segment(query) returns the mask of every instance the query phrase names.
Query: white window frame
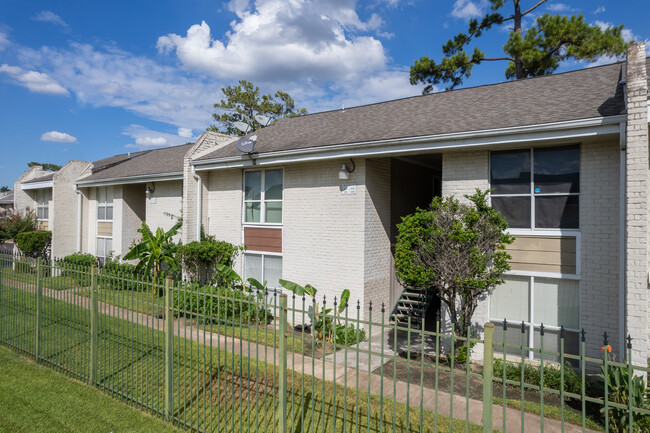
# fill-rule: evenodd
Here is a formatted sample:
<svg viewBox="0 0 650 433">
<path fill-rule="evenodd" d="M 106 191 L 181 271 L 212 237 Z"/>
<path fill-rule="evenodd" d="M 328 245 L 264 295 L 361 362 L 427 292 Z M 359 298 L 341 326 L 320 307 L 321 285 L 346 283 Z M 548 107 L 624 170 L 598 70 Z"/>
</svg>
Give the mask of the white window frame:
<svg viewBox="0 0 650 433">
<path fill-rule="evenodd" d="M 259 282 L 263 284 L 266 280 L 264 273 L 265 265 L 264 267 L 264 262 L 267 256 L 280 257 L 282 260 L 282 265 L 284 268 L 284 262 L 282 253 L 267 252 L 263 251 L 258 251 L 248 250 L 243 253 L 244 259 L 243 268 L 244 272 L 246 268 L 246 260 L 247 256 L 252 256 L 250 255 L 258 256 L 262 256 L 262 267 L 261 271 L 262 275 L 262 280 Z M 278 284 L 278 286 L 269 286 L 268 289 L 278 289 L 282 287 Z M 244 274 L 244 280 L 247 280 L 250 276 Z"/>
<path fill-rule="evenodd" d="M 580 196 L 582 192 L 572 193 L 535 193 L 534 190 L 534 154 L 536 149 L 545 149 L 545 147 L 537 146 L 539 147 L 529 147 L 510 149 L 502 149 L 505 151 L 530 150 L 530 163 L 531 171 L 529 192 L 524 194 L 501 194 L 489 193 L 489 204 L 492 205 L 492 197 L 530 197 L 531 214 L 530 227 L 526 228 L 515 228 L 509 229 L 509 232 L 518 232 L 521 234 L 531 234 L 537 232 L 542 232 L 547 235 L 550 234 L 566 233 L 573 236 L 580 232 L 581 228 Z M 578 206 L 579 210 L 578 221 L 578 228 L 535 228 L 535 197 L 543 197 L 545 196 L 578 196 Z M 573 143 L 564 145 L 550 146 L 551 148 L 572 147 L 577 146 L 580 154 L 580 164 L 579 173 L 580 179 L 582 174 L 582 149 L 579 144 Z M 488 160 L 488 172 L 490 188 L 492 187 L 491 180 L 491 151 Z"/>
<path fill-rule="evenodd" d="M 51 199 L 51 190 L 47 189 L 40 189 L 36 191 L 36 213 L 37 221 L 49 221 L 49 203 Z M 39 216 L 40 211 L 45 210 L 48 216 L 44 218 Z"/>
<path fill-rule="evenodd" d="M 113 216 L 114 206 L 113 207 L 114 194 L 114 190 L 112 186 L 108 186 L 104 187 L 97 187 L 97 195 L 96 199 L 97 203 L 97 222 L 113 222 L 113 217 L 109 219 L 105 218 L 101 219 L 99 217 L 99 209 L 103 206 L 105 210 L 104 215 L 108 214 L 106 209 L 111 208 L 111 215 Z M 100 201 L 100 190 L 105 190 L 105 201 Z M 111 200 L 109 203 L 108 199 L 109 191 L 111 196 Z"/>
<path fill-rule="evenodd" d="M 563 277 L 557 276 L 565 274 L 541 273 L 534 273 L 538 275 L 531 275 L 532 272 L 527 273 L 521 272 L 516 273 L 509 270 L 505 275 L 514 275 L 529 278 L 529 292 L 528 313 L 529 321 L 523 321 L 524 325 L 528 333 L 528 348 L 535 349 L 534 341 L 535 339 L 535 330 L 541 329 L 541 323 L 535 322 L 534 314 L 535 279 L 536 277 L 543 278 L 548 278 L 560 280 L 563 279 L 569 279 L 578 280 L 578 309 L 579 307 L 578 318 L 579 324 L 578 328 L 569 328 L 565 327 L 565 332 L 570 332 L 579 334 L 582 327 L 582 318 L 580 306 L 582 305 L 582 285 L 580 279 L 574 275 L 567 275 Z M 505 319 L 508 327 L 520 327 L 522 322 L 509 320 Z M 561 327 L 544 324 L 544 329 L 552 331 L 560 331 Z M 497 324 L 503 324 L 504 318 L 497 318 L 489 316 L 489 321 Z M 535 351 L 529 349 L 528 360 L 534 360 Z M 492 294 L 488 298 L 488 313 L 491 313 Z M 579 352 L 582 350 L 579 344 Z"/>
<path fill-rule="evenodd" d="M 258 226 L 262 225 L 267 226 L 274 226 L 279 227 L 283 225 L 284 219 L 284 197 L 285 181 L 284 170 L 281 166 L 275 168 L 271 168 L 248 170 L 244 170 L 242 178 L 242 224 L 245 226 Z M 265 179 L 267 171 L 279 171 L 282 173 L 282 199 L 265 200 Z M 251 172 L 261 172 L 261 183 L 260 200 L 246 200 L 245 194 L 246 178 L 246 174 Z M 274 222 L 266 222 L 266 203 L 269 202 L 282 203 L 282 221 L 278 223 Z M 255 203 L 260 202 L 260 222 L 254 222 L 246 221 L 246 203 Z"/>
</svg>

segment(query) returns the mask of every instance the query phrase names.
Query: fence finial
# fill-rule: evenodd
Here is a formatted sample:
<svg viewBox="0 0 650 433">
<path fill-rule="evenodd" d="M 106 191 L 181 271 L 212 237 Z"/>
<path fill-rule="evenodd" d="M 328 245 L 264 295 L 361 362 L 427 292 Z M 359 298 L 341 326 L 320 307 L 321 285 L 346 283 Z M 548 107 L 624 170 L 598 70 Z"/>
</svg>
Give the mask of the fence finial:
<svg viewBox="0 0 650 433">
<path fill-rule="evenodd" d="M 382 302 L 381 307 L 381 312 L 384 313 L 385 313 L 385 304 L 386 303 Z"/>
<path fill-rule="evenodd" d="M 632 349 L 632 338 L 629 333 L 627 337 L 627 347 L 628 349 Z"/>
<path fill-rule="evenodd" d="M 372 301 L 369 301 L 369 311 L 372 311 L 372 307 L 373 309 L 372 305 Z"/>
<path fill-rule="evenodd" d="M 544 325 L 545 324 L 541 323 L 540 328 L 540 335 L 543 336 L 544 334 Z"/>
<path fill-rule="evenodd" d="M 608 336 L 606 330 L 603 335 L 603 342 L 605 343 L 603 343 L 605 347 L 608 346 Z"/>
<path fill-rule="evenodd" d="M 357 310 L 360 310 L 360 300 L 357 300 Z"/>
<path fill-rule="evenodd" d="M 507 331 L 507 320 L 508 319 L 504 318 L 503 323 L 503 330 L 506 331 Z"/>
<path fill-rule="evenodd" d="M 566 336 L 564 335 L 565 333 L 565 329 L 563 325 L 561 325 L 560 332 L 560 338 L 562 339 Z"/>
<path fill-rule="evenodd" d="M 586 340 L 586 333 L 583 327 L 581 330 L 581 342 L 585 342 Z"/>
<path fill-rule="evenodd" d="M 522 334 L 526 332 L 525 327 L 525 323 L 522 319 L 521 326 L 521 332 Z"/>
</svg>

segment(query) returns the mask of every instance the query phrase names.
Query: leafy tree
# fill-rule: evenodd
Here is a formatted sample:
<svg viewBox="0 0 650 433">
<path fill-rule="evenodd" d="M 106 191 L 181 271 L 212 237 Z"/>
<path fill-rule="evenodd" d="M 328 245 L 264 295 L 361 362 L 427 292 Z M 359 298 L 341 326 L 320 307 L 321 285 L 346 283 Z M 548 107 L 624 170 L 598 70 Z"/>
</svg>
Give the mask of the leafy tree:
<svg viewBox="0 0 650 433">
<path fill-rule="evenodd" d="M 181 221 L 177 222 L 171 229 L 166 232 L 159 227 L 154 234 L 143 220 L 141 228 L 137 230 L 142 236 L 141 241 L 133 246 L 131 250 L 122 258 L 125 260 L 139 260 L 135 270 L 136 272 L 143 271 L 148 274 L 152 272 L 154 277 L 161 275 L 163 270 L 163 264 L 166 263 L 171 270 L 178 270 L 179 266 L 175 258 L 175 253 L 179 246 L 171 241 L 182 225 Z"/>
<path fill-rule="evenodd" d="M 505 61 L 509 62 L 505 72 L 507 79 L 515 79 L 552 74 L 563 60 L 570 59 L 593 61 L 600 55 L 619 55 L 625 51 L 627 45 L 621 36 L 622 25 L 603 30 L 597 26 L 586 23 L 582 14 L 569 16 L 545 14 L 537 18 L 535 24 L 526 30 L 522 29 L 522 19 L 549 0 L 541 0 L 522 12 L 521 0 L 490 0 L 491 12 L 486 14 L 480 22 L 476 19 L 470 19 L 467 33 L 460 33 L 449 40 L 442 46 L 443 56 L 440 64 L 426 56 L 415 62 L 410 71 L 410 82 L 414 85 L 421 83 L 426 85 L 422 94 L 430 93 L 436 84 L 443 82 L 449 84 L 448 90 L 462 84 L 463 80 L 470 77 L 473 66 L 486 61 Z M 500 26 L 512 22 L 513 27 L 503 48 L 504 56 L 488 57 L 476 46 L 469 52 L 470 45 L 478 38 L 494 26 Z M 499 12 L 508 3 L 512 3 L 513 14 L 506 16 Z"/>
<path fill-rule="evenodd" d="M 10 188 L 7 186 L 3 186 L 1 187 L 0 188 L 0 193 L 5 193 L 10 191 Z"/>
<path fill-rule="evenodd" d="M 293 98 L 286 92 L 278 91 L 274 94 L 260 95 L 259 88 L 252 83 L 241 79 L 238 86 L 228 86 L 221 89 L 226 98 L 215 104 L 213 108 L 220 109 L 222 113 L 213 113 L 213 117 L 219 125 L 213 125 L 207 128 L 208 131 L 220 132 L 231 135 L 245 135 L 234 126 L 234 122 L 240 121 L 248 124 L 252 127 L 251 132 L 264 126 L 255 119 L 255 115 L 263 115 L 268 117 L 273 121 L 286 117 L 294 117 L 307 114 L 307 110 L 303 108 L 297 109 Z"/>
<path fill-rule="evenodd" d="M 455 334 L 465 338 L 475 310 L 481 297 L 503 282 L 501 274 L 510 269 L 507 261 L 510 257 L 505 250 L 506 245 L 512 243 L 514 238 L 505 232 L 508 226 L 504 218 L 486 203 L 488 191 L 477 190 L 473 196 L 465 196 L 471 203 L 465 204 L 452 197 L 435 197 L 428 209 L 418 209 L 414 214 L 404 217 L 398 227 L 399 231 L 395 251 L 396 275 L 402 284 L 436 292 L 448 309 L 452 323 L 456 324 Z"/>
<path fill-rule="evenodd" d="M 0 218 L 0 245 L 9 240 L 16 240 L 18 234 L 24 232 L 32 232 L 37 230 L 38 225 L 33 211 L 28 210 L 22 215 L 17 213 Z"/>
<path fill-rule="evenodd" d="M 48 259 L 50 251 L 52 238 L 52 231 L 26 231 L 18 234 L 15 239 L 16 245 L 25 256 L 36 258 Z"/>
<path fill-rule="evenodd" d="M 56 171 L 61 170 L 62 166 L 51 163 L 41 163 L 32 161 L 28 163 L 28 167 L 37 166 L 37 165 L 42 166 L 43 170 L 50 171 Z"/>
</svg>

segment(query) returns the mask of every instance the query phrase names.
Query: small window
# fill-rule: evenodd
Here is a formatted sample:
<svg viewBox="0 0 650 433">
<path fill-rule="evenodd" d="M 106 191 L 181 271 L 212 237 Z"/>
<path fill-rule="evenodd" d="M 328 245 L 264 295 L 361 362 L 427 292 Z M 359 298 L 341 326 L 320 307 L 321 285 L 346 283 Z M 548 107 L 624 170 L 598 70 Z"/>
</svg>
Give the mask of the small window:
<svg viewBox="0 0 650 433">
<path fill-rule="evenodd" d="M 104 221 L 113 221 L 113 187 L 101 187 L 97 189 L 97 202 L 98 206 L 97 211 L 97 219 Z"/>
<path fill-rule="evenodd" d="M 269 223 L 278 224 L 282 223 L 283 191 L 283 170 L 279 169 L 273 170 L 251 171 L 244 172 L 244 221 L 251 223 Z"/>
<path fill-rule="evenodd" d="M 40 190 L 37 190 L 36 197 L 36 214 L 37 220 L 42 221 L 47 221 L 49 218 L 49 202 L 51 199 L 52 193 L 50 189 L 44 189 Z"/>
<path fill-rule="evenodd" d="M 282 277 L 282 257 L 280 256 L 257 254 L 250 254 L 248 253 L 244 255 L 244 278 L 247 279 L 252 277 L 263 283 L 266 281 L 269 288 L 280 287 L 279 281 Z"/>
<path fill-rule="evenodd" d="M 490 161 L 491 193 L 492 206 L 504 216 L 511 228 L 575 229 L 579 229 L 580 151 L 579 146 L 566 146 L 562 147 L 492 152 Z M 531 178 L 531 166 L 533 174 Z"/>
<path fill-rule="evenodd" d="M 96 256 L 101 260 L 102 264 L 107 256 L 108 257 L 111 251 L 113 251 L 112 244 L 112 238 L 98 237 L 97 240 L 97 249 Z"/>
</svg>

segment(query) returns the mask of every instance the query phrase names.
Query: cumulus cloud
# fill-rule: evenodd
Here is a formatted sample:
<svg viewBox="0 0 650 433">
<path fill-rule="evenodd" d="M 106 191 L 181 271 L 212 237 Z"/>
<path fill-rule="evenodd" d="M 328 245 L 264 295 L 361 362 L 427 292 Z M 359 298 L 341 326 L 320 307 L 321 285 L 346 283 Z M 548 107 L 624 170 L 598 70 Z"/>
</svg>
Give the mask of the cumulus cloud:
<svg viewBox="0 0 650 433">
<path fill-rule="evenodd" d="M 214 77 L 233 80 L 243 78 L 251 80 L 280 81 L 315 80 L 322 83 L 332 80 L 349 80 L 385 68 L 387 58 L 381 42 L 371 36 L 357 34 L 378 29 L 383 22 L 377 14 L 372 14 L 366 22 L 360 18 L 355 9 L 356 2 L 352 0 L 333 0 L 293 2 L 282 0 L 257 0 L 253 6 L 250 2 L 235 0 L 228 4 L 230 8 L 235 10 L 238 18 L 231 23 L 231 30 L 221 37 L 212 34 L 210 27 L 205 21 L 190 27 L 185 36 L 170 34 L 158 38 L 157 47 L 161 53 L 175 52 L 180 62 L 186 69 L 202 72 Z"/>
<path fill-rule="evenodd" d="M 40 138 L 43 141 L 57 142 L 64 143 L 77 143 L 77 138 L 69 134 L 63 132 L 55 131 L 49 131 L 42 134 Z"/>
<path fill-rule="evenodd" d="M 122 134 L 130 137 L 135 141 L 124 146 L 127 148 L 133 148 L 143 150 L 178 145 L 185 144 L 191 136 L 191 131 L 189 137 L 185 137 L 169 133 L 151 130 L 141 125 L 133 124 L 125 128 Z"/>
<path fill-rule="evenodd" d="M 192 133 L 192 129 L 190 128 L 178 128 L 178 136 L 186 138 L 191 138 L 193 134 Z"/>
<path fill-rule="evenodd" d="M 17 83 L 35 93 L 69 96 L 69 91 L 46 73 L 39 72 L 31 70 L 26 70 L 17 66 L 11 66 L 3 63 L 0 67 L 0 73 L 4 72 L 17 82 Z"/>
<path fill-rule="evenodd" d="M 478 1 L 466 0 L 456 0 L 452 8 L 451 16 L 455 18 L 467 20 L 467 19 L 480 17 L 483 15 L 486 4 L 485 0 Z"/>
<path fill-rule="evenodd" d="M 554 12 L 574 12 L 578 10 L 578 9 L 572 7 L 564 3 L 552 3 L 546 6 L 547 10 Z"/>
<path fill-rule="evenodd" d="M 32 18 L 35 21 L 50 23 L 55 25 L 60 26 L 66 29 L 70 26 L 58 15 L 50 11 L 44 10 L 41 11 Z"/>
</svg>

